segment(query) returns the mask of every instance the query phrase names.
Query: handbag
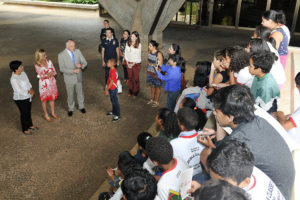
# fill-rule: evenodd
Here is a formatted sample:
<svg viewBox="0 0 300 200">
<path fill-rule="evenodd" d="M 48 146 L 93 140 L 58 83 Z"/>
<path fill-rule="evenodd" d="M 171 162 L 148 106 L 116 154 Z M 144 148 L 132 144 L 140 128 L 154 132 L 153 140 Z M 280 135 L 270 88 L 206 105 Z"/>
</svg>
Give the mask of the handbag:
<svg viewBox="0 0 300 200">
<path fill-rule="evenodd" d="M 118 78 L 117 83 L 118 84 L 113 83 L 115 87 L 116 85 L 118 91 L 118 94 L 121 93 L 122 93 L 122 85 L 120 80 Z"/>
</svg>

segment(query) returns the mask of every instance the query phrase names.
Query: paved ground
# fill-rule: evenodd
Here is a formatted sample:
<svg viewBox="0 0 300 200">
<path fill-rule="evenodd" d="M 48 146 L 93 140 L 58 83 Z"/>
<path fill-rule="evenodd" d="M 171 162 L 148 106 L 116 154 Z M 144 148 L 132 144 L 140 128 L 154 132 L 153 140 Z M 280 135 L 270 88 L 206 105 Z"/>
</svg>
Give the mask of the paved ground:
<svg viewBox="0 0 300 200">
<path fill-rule="evenodd" d="M 125 94 L 120 95 L 120 101 L 122 112 L 122 120 L 115 124 L 104 115 L 110 108 L 109 99 L 103 95 L 103 70 L 99 68 L 100 61 L 97 52 L 99 39 L 98 35 L 103 19 L 98 17 L 97 12 L 59 9 L 48 9 L 37 7 L 0 5 L 0 85 L 0 108 L 1 112 L 0 119 L 1 128 L 0 135 L 0 199 L 88 199 L 96 190 L 105 178 L 104 168 L 116 163 L 117 154 L 121 151 L 129 149 L 135 144 L 136 136 L 139 132 L 146 130 L 152 124 L 156 110 L 145 105 L 146 99 L 141 97 L 134 101 Z M 23 61 L 27 73 L 36 92 L 38 91 L 38 83 L 33 65 L 35 48 L 45 48 L 58 70 L 57 55 L 64 47 L 64 41 L 70 38 L 74 39 L 86 58 L 89 64 L 87 69 L 84 73 L 84 89 L 86 100 L 87 115 L 83 115 L 76 110 L 72 118 L 66 117 L 66 94 L 62 75 L 58 73 L 57 80 L 60 96 L 56 103 L 57 113 L 62 118 L 52 123 L 48 123 L 42 119 L 42 110 L 38 95 L 33 101 L 32 115 L 34 123 L 40 127 L 39 133 L 32 136 L 25 136 L 20 132 L 19 113 L 12 99 L 12 91 L 9 81 L 11 74 L 8 68 L 8 63 L 13 59 L 19 59 Z M 201 28 L 197 30 L 191 30 L 176 28 L 167 28 L 164 34 L 165 47 L 172 43 L 179 43 L 188 65 L 187 79 L 191 79 L 193 65 L 199 60 L 211 60 L 213 52 L 217 49 L 236 44 L 246 45 L 252 31 L 238 31 L 230 29 L 213 29 Z M 115 29 L 118 36 L 122 29 L 111 19 L 111 24 Z"/>
</svg>

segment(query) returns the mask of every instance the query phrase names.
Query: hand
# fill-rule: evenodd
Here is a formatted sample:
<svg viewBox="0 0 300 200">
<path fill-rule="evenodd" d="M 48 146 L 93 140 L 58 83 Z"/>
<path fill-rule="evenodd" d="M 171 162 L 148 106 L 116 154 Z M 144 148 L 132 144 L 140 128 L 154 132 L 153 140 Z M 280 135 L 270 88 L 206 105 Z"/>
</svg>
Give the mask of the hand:
<svg viewBox="0 0 300 200">
<path fill-rule="evenodd" d="M 105 89 L 105 95 L 107 95 L 108 97 L 109 93 L 107 89 Z"/>
<path fill-rule="evenodd" d="M 196 181 L 192 181 L 191 188 L 186 192 L 191 193 L 193 193 L 198 189 L 202 186 L 201 185 L 200 183 Z"/>
<path fill-rule="evenodd" d="M 158 71 L 159 70 L 158 66 L 155 66 L 155 70 Z"/>
<path fill-rule="evenodd" d="M 111 177 L 113 180 L 115 173 L 114 175 L 114 170 L 111 168 L 107 168 L 106 171 L 110 178 Z"/>
<path fill-rule="evenodd" d="M 118 67 L 120 64 L 120 60 L 118 58 L 117 65 Z"/>
<path fill-rule="evenodd" d="M 215 146 L 212 141 L 216 136 L 215 134 L 216 134 L 214 130 L 212 129 L 204 128 L 203 131 L 203 133 L 198 136 L 198 142 L 199 142 L 203 145 L 207 147 L 214 148 L 215 148 Z"/>
<path fill-rule="evenodd" d="M 82 64 L 77 63 L 76 65 L 76 69 L 77 68 L 81 69 L 82 68 Z"/>
<path fill-rule="evenodd" d="M 33 89 L 31 88 L 28 92 L 31 96 L 32 97 L 33 97 L 35 93 Z"/>
<path fill-rule="evenodd" d="M 47 76 L 50 77 L 54 76 L 54 73 L 52 71 L 48 73 Z"/>
<path fill-rule="evenodd" d="M 79 74 L 81 70 L 82 69 L 76 68 L 78 69 L 74 69 L 73 71 L 75 74 Z"/>
<path fill-rule="evenodd" d="M 104 61 L 102 61 L 102 67 L 105 67 L 106 66 Z"/>
</svg>

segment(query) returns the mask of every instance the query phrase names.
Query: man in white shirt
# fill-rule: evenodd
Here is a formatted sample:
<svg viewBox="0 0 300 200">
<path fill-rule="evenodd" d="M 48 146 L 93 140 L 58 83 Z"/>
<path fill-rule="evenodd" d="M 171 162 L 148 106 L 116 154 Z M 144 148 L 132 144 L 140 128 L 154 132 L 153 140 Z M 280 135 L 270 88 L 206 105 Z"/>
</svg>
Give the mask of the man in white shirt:
<svg viewBox="0 0 300 200">
<path fill-rule="evenodd" d="M 194 110 L 185 107 L 179 110 L 177 115 L 179 126 L 182 131 L 176 139 L 171 140 L 171 144 L 174 152 L 174 157 L 180 158 L 186 162 L 189 166 L 193 168 L 193 175 L 194 179 L 200 182 L 203 182 L 200 175 L 202 172 L 200 161 L 200 155 L 205 146 L 197 141 L 197 136 L 201 133 L 195 130 L 199 122 L 199 118 L 197 114 Z"/>
<path fill-rule="evenodd" d="M 179 158 L 173 158 L 173 150 L 171 144 L 165 138 L 161 137 L 153 137 L 147 142 L 146 147 L 147 152 L 149 157 L 156 166 L 158 165 L 164 169 L 162 176 L 158 182 L 157 187 L 157 195 L 155 200 L 164 200 L 168 199 L 169 193 L 171 189 L 171 191 L 180 192 L 180 178 L 183 171 L 189 168 L 186 162 L 185 162 Z"/>
</svg>

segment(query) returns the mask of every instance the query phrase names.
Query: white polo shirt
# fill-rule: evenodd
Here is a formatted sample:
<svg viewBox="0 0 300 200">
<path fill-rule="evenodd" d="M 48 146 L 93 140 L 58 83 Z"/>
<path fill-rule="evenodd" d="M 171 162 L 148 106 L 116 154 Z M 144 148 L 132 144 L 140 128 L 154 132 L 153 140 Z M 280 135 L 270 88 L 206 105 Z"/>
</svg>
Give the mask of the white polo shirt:
<svg viewBox="0 0 300 200">
<path fill-rule="evenodd" d="M 174 157 L 176 157 L 180 158 L 186 162 L 191 169 L 191 167 L 194 169 L 193 174 L 194 175 L 198 174 L 202 172 L 202 168 L 200 162 L 200 155 L 205 146 L 200 143 L 197 140 L 197 136 L 203 131 L 197 132 L 194 130 L 192 131 L 184 131 L 180 133 L 179 137 L 170 141 L 171 144 L 173 149 L 173 153 Z"/>
<path fill-rule="evenodd" d="M 174 158 L 175 163 L 173 167 L 170 169 L 164 172 L 161 177 L 157 184 L 157 194 L 155 198 L 155 200 L 167 200 L 169 195 L 170 190 L 177 192 L 180 192 L 180 178 L 183 171 L 189 168 L 186 162 L 185 162 L 179 158 Z"/>
<path fill-rule="evenodd" d="M 242 188 L 246 191 L 250 198 L 248 199 L 255 200 L 285 200 L 285 199 L 281 192 L 270 178 L 258 168 L 254 167 L 251 177 L 251 181 L 248 187 L 244 188 Z"/>
</svg>

